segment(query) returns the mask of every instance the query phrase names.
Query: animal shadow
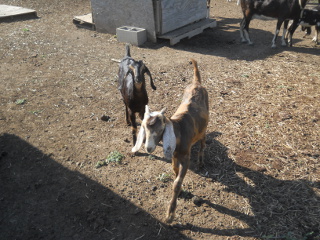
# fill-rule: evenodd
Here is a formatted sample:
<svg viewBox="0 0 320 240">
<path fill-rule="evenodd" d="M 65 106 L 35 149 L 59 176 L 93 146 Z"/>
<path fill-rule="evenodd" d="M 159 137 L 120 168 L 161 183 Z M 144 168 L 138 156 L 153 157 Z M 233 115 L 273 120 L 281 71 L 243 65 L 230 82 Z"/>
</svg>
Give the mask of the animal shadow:
<svg viewBox="0 0 320 240">
<path fill-rule="evenodd" d="M 84 240 L 89 239 L 93 240 L 108 239 L 140 239 L 142 235 L 144 239 L 189 239 L 188 237 L 167 226 L 142 209 L 111 190 L 77 171 L 73 171 L 65 167 L 55 160 L 53 155 L 47 155 L 18 136 L 10 134 L 1 134 L 0 140 L 0 239 L 73 239 Z"/>
<path fill-rule="evenodd" d="M 215 139 L 222 133 L 213 132 L 207 135 L 207 142 L 205 162 L 206 162 L 205 168 L 197 173 L 212 179 L 213 182 L 217 181 L 226 186 L 225 192 L 233 193 L 246 198 L 251 208 L 252 213 L 249 215 L 243 212 L 227 208 L 204 199 L 202 204 L 206 204 L 216 211 L 234 217 L 247 224 L 250 228 L 240 229 L 212 229 L 199 226 L 183 226 L 193 231 L 207 233 L 224 236 L 231 236 L 238 235 L 244 237 L 253 237 L 278 236 L 277 239 L 309 239 L 307 240 L 319 239 L 320 235 L 319 231 L 320 227 L 320 196 L 311 188 L 320 189 L 320 182 L 311 182 L 304 180 L 283 180 L 264 174 L 264 170 L 253 170 L 238 164 L 228 156 L 228 148 Z M 197 146 L 195 146 L 192 152 L 192 158 L 196 159 Z"/>
</svg>

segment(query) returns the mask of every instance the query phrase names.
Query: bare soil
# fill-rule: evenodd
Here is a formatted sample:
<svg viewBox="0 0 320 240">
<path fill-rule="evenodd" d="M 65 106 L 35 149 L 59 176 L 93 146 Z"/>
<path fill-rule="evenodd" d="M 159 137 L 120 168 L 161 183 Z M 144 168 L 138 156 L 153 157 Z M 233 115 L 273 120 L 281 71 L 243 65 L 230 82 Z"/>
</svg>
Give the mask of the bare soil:
<svg viewBox="0 0 320 240">
<path fill-rule="evenodd" d="M 110 59 L 122 59 L 126 44 L 118 42 L 115 36 L 77 27 L 71 22 L 74 16 L 91 12 L 89 1 L 53 0 L 1 0 L 0 4 L 8 4 L 36 9 L 40 18 L 11 20 L 0 23 L 0 154 L 0 239 L 7 239 L 242 239 L 320 239 L 320 141 L 319 134 L 320 106 L 319 95 L 320 73 L 319 66 L 320 47 L 311 42 L 311 37 L 303 38 L 304 33 L 298 29 L 294 36 L 293 48 L 281 47 L 270 49 L 276 22 L 272 21 L 253 20 L 250 26 L 254 47 L 240 43 L 239 26 L 242 14 L 235 1 L 217 0 L 211 2 L 211 15 L 218 20 L 218 28 L 206 30 L 201 34 L 171 47 L 167 40 L 159 40 L 157 44 L 147 43 L 141 47 L 131 46 L 132 57 L 145 61 L 155 80 L 156 92 L 147 84 L 150 110 L 159 110 L 166 106 L 168 116 L 174 113 L 181 100 L 183 90 L 192 78 L 192 67 L 187 63 L 191 57 L 198 61 L 203 83 L 210 95 L 210 120 L 207 131 L 206 165 L 198 171 L 195 162 L 198 145 L 192 148 L 192 164 L 183 183 L 183 191 L 179 199 L 175 222 L 171 225 L 164 224 L 165 212 L 170 199 L 173 178 L 171 164 L 163 159 L 161 145 L 152 156 L 142 150 L 137 157 L 128 157 L 132 144 L 130 129 L 125 123 L 124 105 L 117 89 L 118 64 Z M 96 164 L 116 150 L 126 157 L 119 163 L 111 163 L 96 169 Z"/>
</svg>

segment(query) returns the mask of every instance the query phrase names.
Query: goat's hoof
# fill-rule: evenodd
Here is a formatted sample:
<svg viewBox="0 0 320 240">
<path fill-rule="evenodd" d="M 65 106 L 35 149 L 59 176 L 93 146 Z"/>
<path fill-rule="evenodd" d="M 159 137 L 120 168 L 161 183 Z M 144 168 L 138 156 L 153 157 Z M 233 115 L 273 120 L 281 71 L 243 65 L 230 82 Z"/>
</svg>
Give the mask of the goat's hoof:
<svg viewBox="0 0 320 240">
<path fill-rule="evenodd" d="M 128 156 L 132 158 L 136 156 L 136 152 L 132 153 L 134 152 L 128 152 L 127 155 Z"/>
<path fill-rule="evenodd" d="M 174 216 L 173 214 L 168 214 L 170 215 L 166 217 L 165 221 L 167 224 L 171 224 L 173 222 Z"/>
<path fill-rule="evenodd" d="M 254 46 L 254 43 L 252 42 L 248 42 L 249 47 L 250 46 Z"/>
</svg>

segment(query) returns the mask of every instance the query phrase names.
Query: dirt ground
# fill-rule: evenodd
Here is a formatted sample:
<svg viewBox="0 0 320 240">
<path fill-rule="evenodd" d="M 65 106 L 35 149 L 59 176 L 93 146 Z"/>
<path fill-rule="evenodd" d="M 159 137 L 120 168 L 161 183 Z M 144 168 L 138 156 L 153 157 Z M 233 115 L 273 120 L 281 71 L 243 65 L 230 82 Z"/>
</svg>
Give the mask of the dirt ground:
<svg viewBox="0 0 320 240">
<path fill-rule="evenodd" d="M 77 27 L 72 22 L 72 17 L 90 12 L 90 2 L 82 0 L 0 0 L 0 4 L 7 4 L 37 9 L 39 19 L 0 22 L 0 154 L 0 239 L 200 239 L 316 239 L 320 240 L 320 141 L 319 134 L 320 106 L 319 95 L 320 73 L 319 66 L 320 47 L 311 42 L 311 37 L 303 38 L 303 32 L 296 30 L 293 48 L 279 46 L 275 49 L 270 48 L 276 21 L 253 20 L 251 24 L 252 46 L 240 43 L 239 26 L 242 14 L 235 1 L 217 0 L 211 2 L 211 15 L 218 20 L 218 28 L 206 30 L 201 34 L 171 47 L 166 39 L 155 43 L 147 43 L 141 47 L 131 46 L 131 53 L 134 58 L 143 60 L 153 75 L 158 90 L 153 91 L 148 82 L 149 105 L 152 111 L 167 107 L 167 116 L 172 115 L 180 102 L 184 88 L 191 81 L 193 72 L 188 62 L 191 57 L 197 59 L 204 86 L 208 89 L 210 100 L 210 120 L 207 131 L 207 147 L 205 151 L 205 167 L 199 171 L 193 162 L 183 183 L 183 191 L 179 199 L 174 224 L 168 225 L 164 222 L 165 214 L 171 195 L 173 178 L 171 163 L 163 159 L 161 146 L 150 156 L 143 149 L 137 157 L 127 156 L 132 146 L 130 129 L 125 123 L 124 105 L 117 89 L 118 64 L 110 59 L 122 59 L 126 44 L 118 42 L 115 36 Z M 126 157 L 120 162 L 111 162 L 97 169 L 96 164 L 115 150 Z M 196 158 L 198 145 L 192 148 L 192 163 Z"/>
</svg>

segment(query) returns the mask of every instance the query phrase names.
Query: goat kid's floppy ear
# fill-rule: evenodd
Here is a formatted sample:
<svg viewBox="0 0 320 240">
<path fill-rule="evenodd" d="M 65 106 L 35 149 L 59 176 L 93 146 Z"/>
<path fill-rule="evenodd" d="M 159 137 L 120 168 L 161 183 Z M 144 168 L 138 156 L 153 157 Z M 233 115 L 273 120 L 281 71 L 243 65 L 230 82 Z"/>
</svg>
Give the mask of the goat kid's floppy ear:
<svg viewBox="0 0 320 240">
<path fill-rule="evenodd" d="M 170 160 L 172 159 L 176 146 L 176 139 L 172 122 L 168 120 L 166 123 L 166 124 L 163 136 L 163 152 L 165 159 Z M 165 110 L 164 108 L 163 110 Z"/>
<path fill-rule="evenodd" d="M 141 126 L 140 129 L 139 133 L 137 137 L 137 140 L 135 145 L 132 149 L 133 154 L 134 153 L 138 151 L 141 147 L 143 143 L 143 141 L 145 137 L 145 130 L 143 126 Z"/>
<path fill-rule="evenodd" d="M 154 85 L 152 77 L 150 72 L 148 68 L 144 65 L 145 69 L 145 71 L 149 77 L 150 79 L 150 84 L 152 88 L 152 89 L 156 90 L 156 86 Z"/>
<path fill-rule="evenodd" d="M 143 124 L 141 124 L 140 130 L 138 134 L 136 143 L 134 147 L 132 148 L 132 152 L 134 152 L 134 153 L 138 151 L 141 147 L 146 134 L 145 135 L 145 130 L 143 126 Z M 148 105 L 147 106 L 146 104 L 145 109 L 144 119 L 149 118 L 150 112 Z"/>
</svg>

